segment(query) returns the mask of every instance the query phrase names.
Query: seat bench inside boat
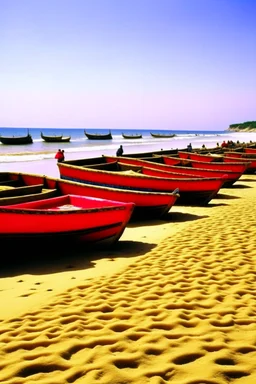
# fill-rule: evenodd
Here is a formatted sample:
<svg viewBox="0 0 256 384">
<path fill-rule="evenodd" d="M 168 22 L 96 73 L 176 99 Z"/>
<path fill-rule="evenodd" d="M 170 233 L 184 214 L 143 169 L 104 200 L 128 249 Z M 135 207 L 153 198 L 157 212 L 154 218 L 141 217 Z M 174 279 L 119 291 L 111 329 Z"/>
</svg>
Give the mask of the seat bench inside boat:
<svg viewBox="0 0 256 384">
<path fill-rule="evenodd" d="M 55 189 L 44 188 L 44 184 L 41 183 L 29 185 L 24 185 L 22 178 L 11 179 L 3 173 L 0 173 L 0 205 L 9 205 L 45 199 L 58 196 L 58 191 Z"/>
<path fill-rule="evenodd" d="M 97 164 L 85 165 L 81 167 L 86 168 L 101 170 L 111 171 L 118 172 L 131 171 L 135 172 L 140 173 L 142 168 L 141 166 L 132 165 L 123 163 L 118 161 L 113 161 L 113 162 Z"/>
</svg>

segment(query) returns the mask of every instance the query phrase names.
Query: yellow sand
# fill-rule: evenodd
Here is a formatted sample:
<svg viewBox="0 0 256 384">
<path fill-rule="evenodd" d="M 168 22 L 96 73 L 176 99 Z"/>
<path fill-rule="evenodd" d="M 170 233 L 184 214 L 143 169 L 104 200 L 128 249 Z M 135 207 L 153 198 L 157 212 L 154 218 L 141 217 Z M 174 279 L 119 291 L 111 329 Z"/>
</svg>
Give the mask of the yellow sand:
<svg viewBox="0 0 256 384">
<path fill-rule="evenodd" d="M 244 175 L 232 188 L 221 190 L 218 196 L 206 207 L 173 207 L 166 220 L 132 224 L 127 228 L 114 250 L 106 250 L 93 254 L 71 255 L 61 262 L 50 262 L 16 268 L 12 267 L 1 271 L 0 286 L 1 321 L 0 328 L 0 384 L 27 384 L 117 384 L 142 383 L 159 384 L 163 383 L 182 384 L 256 384 L 256 175 Z"/>
</svg>

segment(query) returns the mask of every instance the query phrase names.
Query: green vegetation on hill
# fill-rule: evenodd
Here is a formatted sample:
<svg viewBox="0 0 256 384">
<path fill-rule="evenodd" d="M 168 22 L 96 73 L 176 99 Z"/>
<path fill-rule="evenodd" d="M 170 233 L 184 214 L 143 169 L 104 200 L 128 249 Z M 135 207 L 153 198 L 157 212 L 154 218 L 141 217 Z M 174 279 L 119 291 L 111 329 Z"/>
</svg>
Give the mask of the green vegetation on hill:
<svg viewBox="0 0 256 384">
<path fill-rule="evenodd" d="M 246 122 L 233 124 L 229 125 L 229 128 L 230 130 L 235 129 L 243 130 L 248 129 L 256 129 L 256 121 L 248 121 Z"/>
</svg>

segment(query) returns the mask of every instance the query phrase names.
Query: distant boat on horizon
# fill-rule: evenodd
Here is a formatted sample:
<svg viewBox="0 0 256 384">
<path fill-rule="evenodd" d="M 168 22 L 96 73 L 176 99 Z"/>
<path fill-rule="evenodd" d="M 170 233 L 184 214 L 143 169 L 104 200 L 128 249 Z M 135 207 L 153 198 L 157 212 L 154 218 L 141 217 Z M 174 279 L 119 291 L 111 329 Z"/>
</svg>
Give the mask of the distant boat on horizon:
<svg viewBox="0 0 256 384">
<path fill-rule="evenodd" d="M 84 130 L 84 133 L 87 138 L 91 140 L 110 140 L 112 139 L 112 135 L 110 130 L 109 133 L 105 134 L 89 133 Z"/>
<path fill-rule="evenodd" d="M 154 133 L 150 132 L 151 136 L 155 138 L 171 138 L 177 136 L 174 134 L 170 134 L 166 133 L 168 134 L 158 133 Z"/>
<path fill-rule="evenodd" d="M 33 141 L 32 136 L 31 136 L 28 131 L 27 135 L 23 136 L 1 136 L 0 134 L 0 141 L 2 144 L 9 145 L 16 145 L 29 144 L 33 143 Z"/>
<path fill-rule="evenodd" d="M 123 138 L 128 139 L 138 139 L 142 138 L 142 134 L 128 134 L 122 133 Z"/>
<path fill-rule="evenodd" d="M 71 136 L 55 135 L 44 135 L 41 131 L 41 137 L 44 141 L 49 142 L 69 142 L 71 138 Z"/>
</svg>

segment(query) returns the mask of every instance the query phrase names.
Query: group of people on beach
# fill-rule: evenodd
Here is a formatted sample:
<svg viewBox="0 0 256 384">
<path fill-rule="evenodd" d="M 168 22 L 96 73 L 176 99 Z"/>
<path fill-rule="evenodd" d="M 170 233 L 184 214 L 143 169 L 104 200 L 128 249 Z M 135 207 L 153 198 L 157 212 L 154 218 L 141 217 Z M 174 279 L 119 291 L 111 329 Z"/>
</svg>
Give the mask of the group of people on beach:
<svg viewBox="0 0 256 384">
<path fill-rule="evenodd" d="M 239 141 L 236 142 L 236 143 L 231 140 L 225 141 L 224 139 L 222 143 L 221 144 L 221 146 L 217 141 L 216 146 L 216 148 L 230 148 L 238 146 L 236 145 L 241 145 Z M 192 150 L 192 145 L 190 142 L 187 146 L 187 150 L 188 152 L 192 152 L 193 148 Z M 204 143 L 202 146 L 202 149 L 206 149 L 206 147 Z"/>
<path fill-rule="evenodd" d="M 58 150 L 55 156 L 55 159 L 57 159 L 57 162 L 63 162 L 65 159 L 64 150 L 58 149 Z"/>
</svg>

